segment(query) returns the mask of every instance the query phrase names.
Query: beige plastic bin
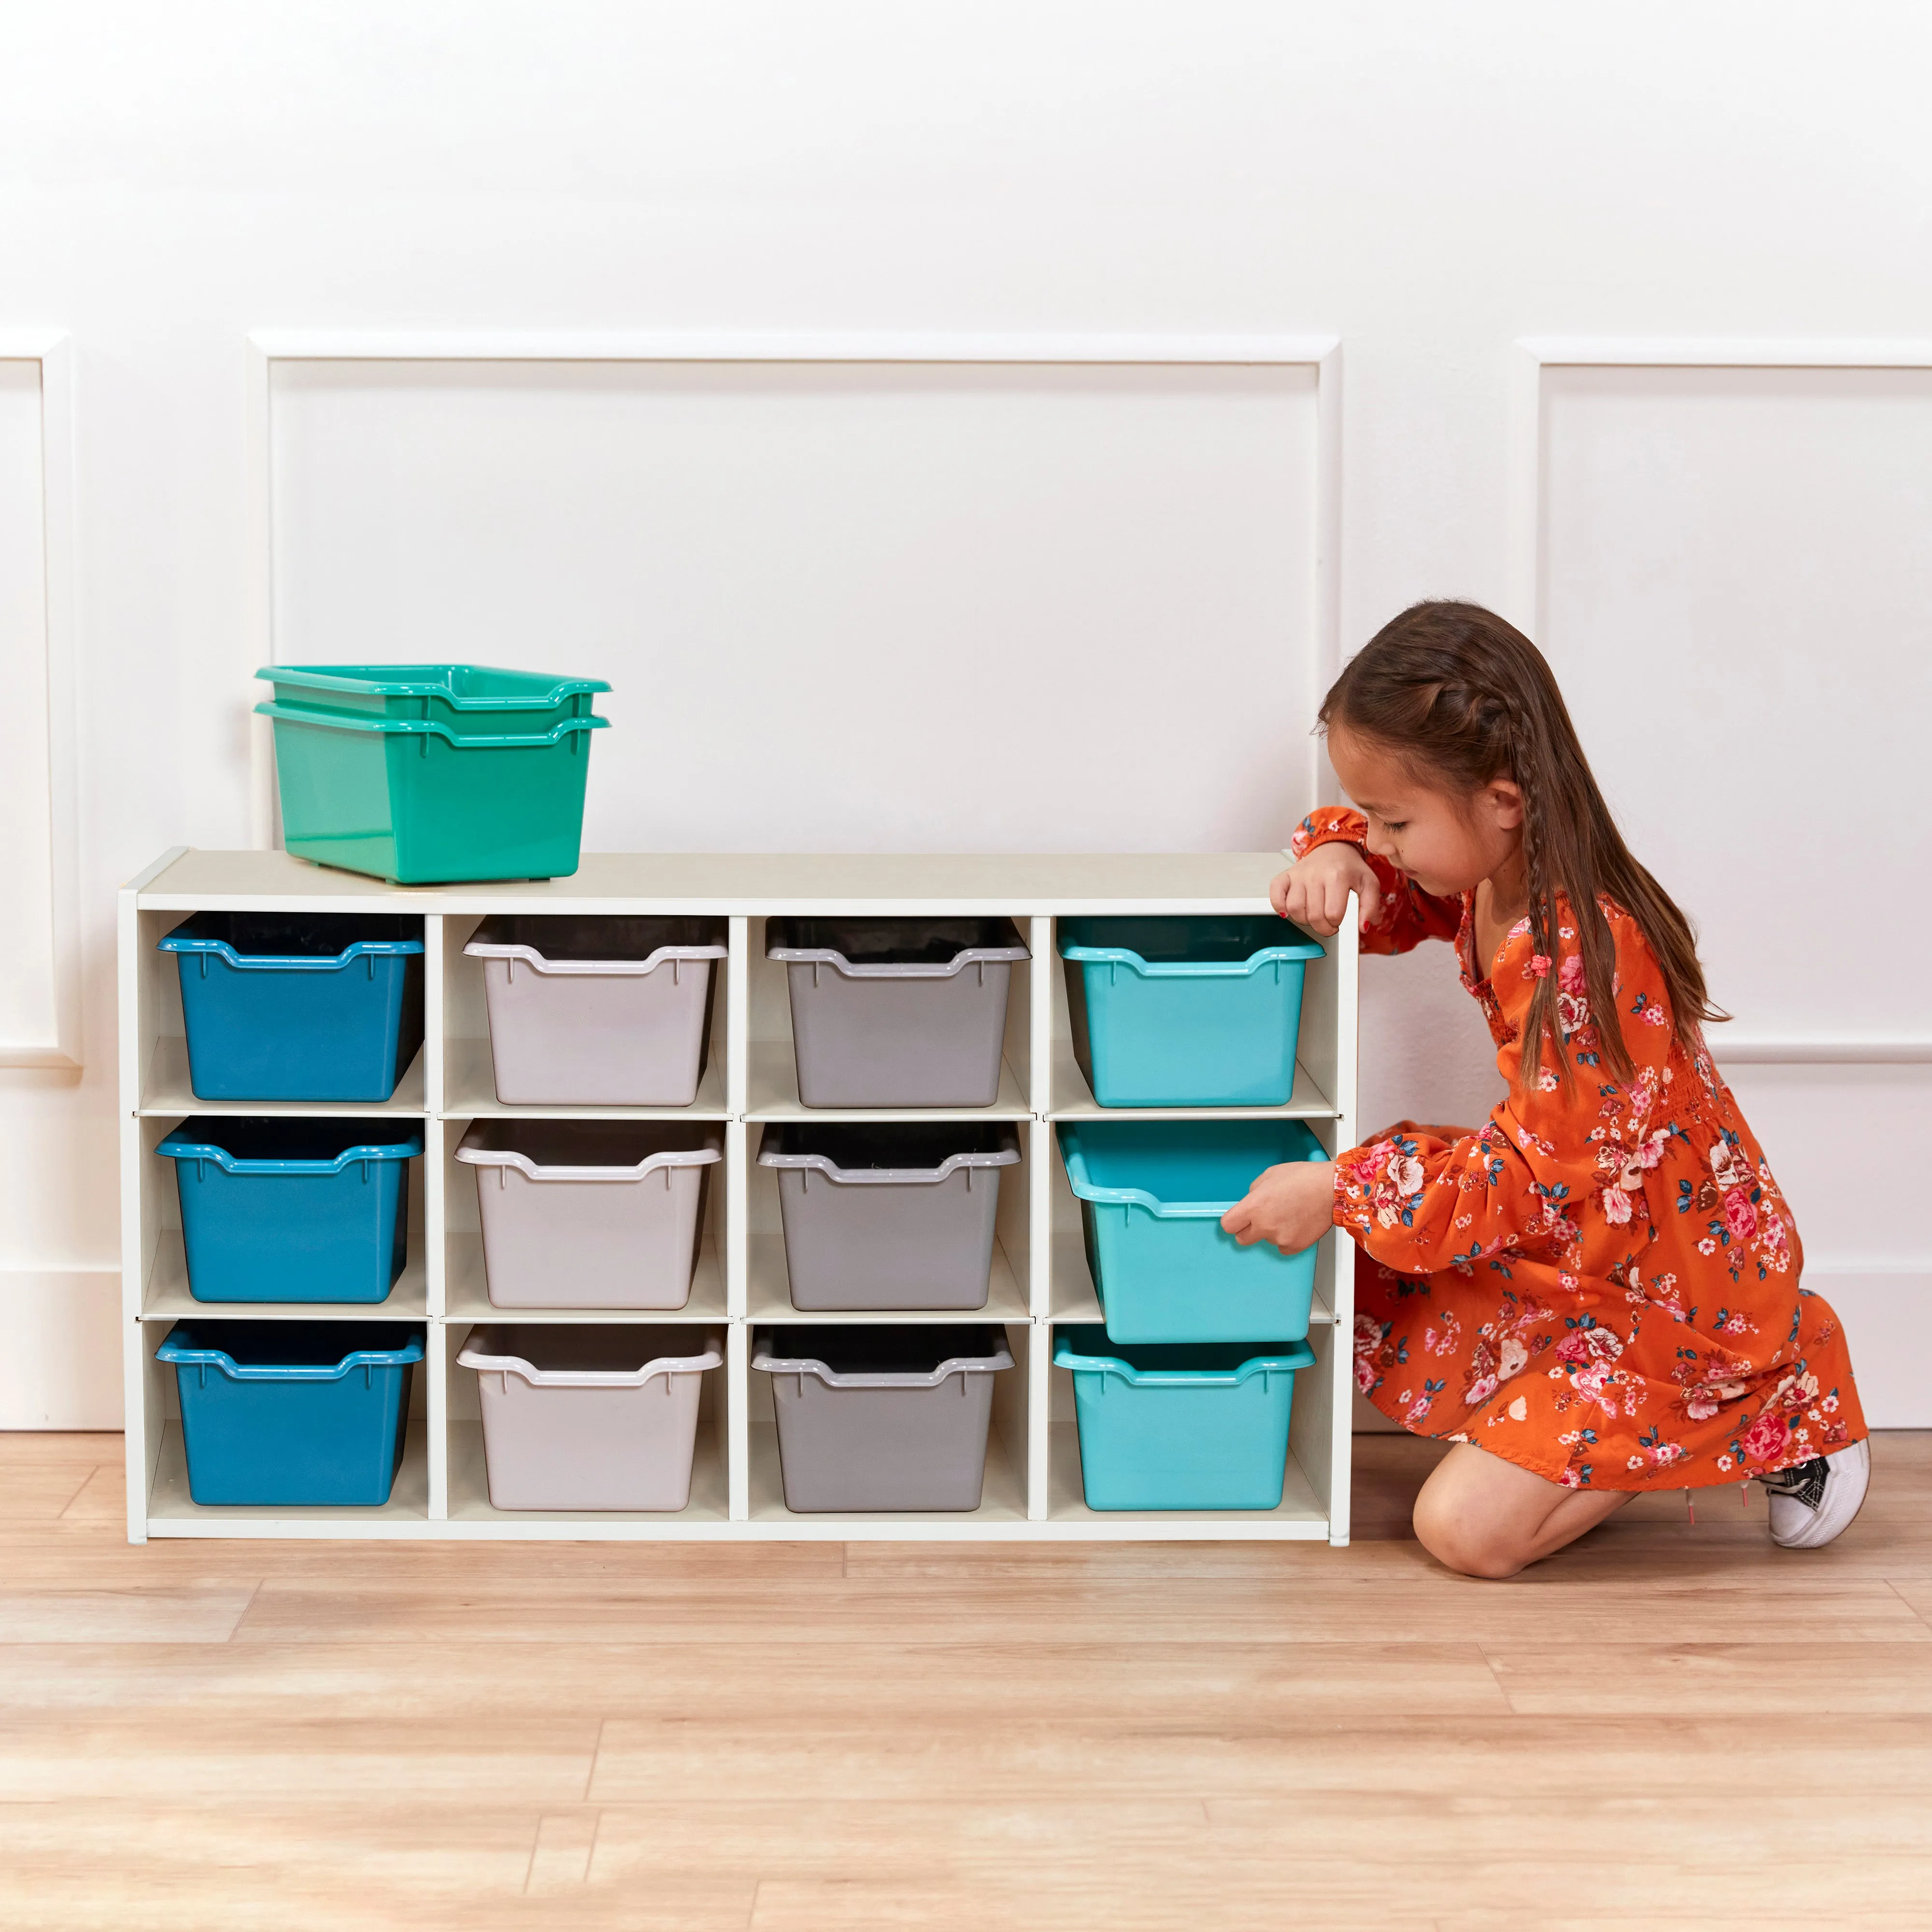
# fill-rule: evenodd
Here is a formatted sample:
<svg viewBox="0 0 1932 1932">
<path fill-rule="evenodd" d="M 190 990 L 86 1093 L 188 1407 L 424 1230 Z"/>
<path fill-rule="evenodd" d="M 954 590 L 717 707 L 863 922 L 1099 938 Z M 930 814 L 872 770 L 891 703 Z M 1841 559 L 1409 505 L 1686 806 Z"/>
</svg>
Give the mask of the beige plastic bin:
<svg viewBox="0 0 1932 1932">
<path fill-rule="evenodd" d="M 483 962 L 495 1086 L 498 1100 L 506 1105 L 685 1106 L 694 1102 L 706 1060 L 717 962 L 728 956 L 724 918 L 499 914 L 483 921 L 464 950 Z"/>
<path fill-rule="evenodd" d="M 688 1505 L 702 1374 L 724 1362 L 724 1331 L 684 1324 L 490 1325 L 473 1330 L 456 1359 L 478 1373 L 490 1498 L 494 1508 L 509 1510 L 678 1511 Z"/>
<path fill-rule="evenodd" d="M 476 1169 L 488 1292 L 491 1304 L 506 1309 L 566 1306 L 671 1310 L 688 1303 L 702 1232 L 710 1171 L 722 1157 L 723 1126 L 716 1122 L 494 1120 L 475 1122 L 458 1147 L 456 1160 Z"/>
</svg>

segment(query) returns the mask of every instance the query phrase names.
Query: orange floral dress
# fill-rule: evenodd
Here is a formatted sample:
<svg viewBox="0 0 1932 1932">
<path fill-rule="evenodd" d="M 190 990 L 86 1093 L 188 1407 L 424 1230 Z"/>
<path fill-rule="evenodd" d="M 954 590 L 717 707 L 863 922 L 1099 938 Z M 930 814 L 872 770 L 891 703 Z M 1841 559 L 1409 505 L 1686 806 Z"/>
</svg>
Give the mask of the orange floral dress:
<svg viewBox="0 0 1932 1932">
<path fill-rule="evenodd" d="M 1407 1121 L 1337 1159 L 1334 1219 L 1358 1244 L 1354 1351 L 1358 1385 L 1381 1412 L 1414 1433 L 1474 1444 L 1562 1485 L 1622 1491 L 1714 1485 L 1766 1474 L 1842 1447 L 1866 1434 L 1841 1326 L 1825 1300 L 1799 1286 L 1802 1247 L 1765 1157 L 1700 1039 L 1679 1036 L 1653 950 L 1623 909 L 1603 900 L 1615 942 L 1617 1018 L 1635 1070 L 1626 1084 L 1604 1074 L 1567 901 L 1557 902 L 1556 960 L 1536 958 L 1526 918 L 1510 931 L 1485 980 L 1474 970 L 1473 895 L 1436 898 L 1364 850 L 1385 896 L 1360 939 L 1365 952 L 1401 952 L 1432 936 L 1454 940 L 1464 982 L 1486 1016 L 1509 1093 L 1480 1131 L 1451 1139 Z M 1538 973 L 1558 972 L 1562 1046 L 1576 1077 L 1565 1085 L 1548 1060 L 1534 1085 L 1522 1079 L 1519 1041 Z M 1339 808 L 1312 814 L 1294 836 L 1295 856 L 1328 842 L 1365 846 L 1366 821 Z"/>
</svg>

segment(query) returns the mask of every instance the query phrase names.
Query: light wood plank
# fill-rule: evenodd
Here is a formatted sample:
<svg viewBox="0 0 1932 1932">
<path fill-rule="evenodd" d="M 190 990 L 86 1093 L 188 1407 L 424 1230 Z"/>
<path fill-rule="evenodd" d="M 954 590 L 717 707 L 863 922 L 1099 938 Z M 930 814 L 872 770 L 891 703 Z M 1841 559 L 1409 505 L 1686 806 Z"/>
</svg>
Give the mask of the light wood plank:
<svg viewBox="0 0 1932 1932">
<path fill-rule="evenodd" d="M 1525 1932 L 1801 1923 L 1917 1931 L 1932 1876 L 1932 1437 L 1880 1438 L 1872 1504 L 1841 1544 L 1810 1556 L 1772 1549 L 1758 1500 L 1646 1498 L 1561 1558 L 1504 1586 L 1449 1577 L 1400 1532 L 1432 1445 L 1382 1438 L 1358 1458 L 1362 1504 L 1386 1533 L 1349 1548 L 1161 1543 L 988 1548 L 865 1543 L 718 1546 L 124 1544 L 119 1522 L 87 1502 L 112 1440 L 0 1438 L 0 1494 L 39 1495 L 38 1513 L 0 1522 L 0 1854 L 8 1923 L 86 1928 L 580 1928 L 812 1932 L 925 1924 L 1136 1932 L 1414 1925 Z"/>
<path fill-rule="evenodd" d="M 13 1590 L 0 1591 L 0 1644 L 79 1643 L 224 1643 L 231 1636 L 253 1594 L 249 1589 L 212 1588 L 184 1590 L 146 1589 L 64 1592 Z"/>
</svg>

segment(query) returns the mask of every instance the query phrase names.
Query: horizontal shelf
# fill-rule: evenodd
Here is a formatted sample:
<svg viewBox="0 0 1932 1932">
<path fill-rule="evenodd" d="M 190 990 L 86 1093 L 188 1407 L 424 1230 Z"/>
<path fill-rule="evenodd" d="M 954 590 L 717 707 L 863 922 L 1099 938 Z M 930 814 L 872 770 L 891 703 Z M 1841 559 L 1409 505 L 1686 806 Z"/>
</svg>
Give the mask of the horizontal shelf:
<svg viewBox="0 0 1932 1932">
<path fill-rule="evenodd" d="M 445 1304 L 448 1320 L 542 1324 L 545 1322 L 648 1324 L 656 1322 L 723 1322 L 728 1318 L 724 1274 L 713 1241 L 708 1230 L 702 1240 L 688 1302 L 676 1310 L 539 1306 L 519 1307 L 499 1305 L 490 1300 L 481 1234 L 453 1232 L 446 1236 Z"/>
<path fill-rule="evenodd" d="M 508 1538 L 539 1537 L 571 1539 L 586 1538 L 671 1537 L 698 1528 L 707 1529 L 729 1521 L 728 1484 L 713 1420 L 700 1419 L 694 1450 L 690 1501 L 682 1511 L 510 1510 L 496 1508 L 489 1500 L 486 1454 L 482 1423 L 454 1420 L 448 1426 L 448 1521 L 474 1533 L 493 1534 Z"/>
<path fill-rule="evenodd" d="M 1323 1119 L 1337 1118 L 1340 1111 L 1298 1060 L 1288 1103 L 1277 1106 L 1105 1108 L 1096 1102 L 1070 1040 L 1057 1039 L 1053 1050 L 1052 1105 L 1048 1118 L 1053 1120 L 1103 1119 L 1204 1119 L 1288 1118 Z"/>
<path fill-rule="evenodd" d="M 144 1115 L 219 1114 L 313 1117 L 422 1115 L 424 1112 L 424 1052 L 420 1049 L 388 1101 L 227 1101 L 203 1100 L 195 1096 L 190 1083 L 187 1042 L 182 1036 L 164 1034 L 156 1040 L 137 1112 Z"/>
<path fill-rule="evenodd" d="M 752 1523 L 784 1524 L 787 1534 L 843 1540 L 861 1527 L 882 1536 L 915 1526 L 952 1526 L 953 1534 L 964 1535 L 1027 1522 L 1022 1460 L 1011 1456 L 996 1425 L 989 1433 L 981 1504 L 974 1511 L 862 1512 L 847 1514 L 794 1513 L 785 1507 L 776 1424 L 760 1423 L 750 1428 L 749 1516 Z"/>
<path fill-rule="evenodd" d="M 226 851 L 188 848 L 140 888 L 136 904 L 153 910 L 398 910 L 451 914 L 508 910 L 632 913 L 646 900 L 652 912 L 893 915 L 1268 912 L 1269 882 L 1284 864 L 1282 853 L 1042 854 L 583 854 L 576 874 L 546 881 L 514 880 L 407 887 L 296 858 L 281 851 Z"/>
<path fill-rule="evenodd" d="M 827 1108 L 806 1106 L 799 1098 L 794 1049 L 788 1040 L 751 1042 L 748 1117 L 753 1120 L 804 1119 L 825 1122 L 845 1120 L 898 1121 L 1032 1118 L 1031 1108 L 1013 1068 L 1003 1058 L 996 1100 L 986 1107 L 886 1108 Z"/>
<path fill-rule="evenodd" d="M 1083 1238 L 1078 1233 L 1062 1232 L 1053 1234 L 1050 1251 L 1049 1319 L 1056 1324 L 1100 1323 L 1104 1317 L 1087 1261 Z M 1310 1316 L 1311 1326 L 1333 1324 L 1335 1313 L 1322 1294 L 1319 1274 Z"/>
<path fill-rule="evenodd" d="M 386 1300 L 375 1303 L 219 1302 L 198 1300 L 190 1294 L 182 1231 L 170 1228 L 161 1232 L 143 1296 L 140 1319 L 158 1322 L 190 1316 L 201 1318 L 356 1321 L 423 1320 L 427 1318 L 428 1283 L 424 1243 L 419 1236 L 410 1240 L 406 1268 Z"/>
<path fill-rule="evenodd" d="M 807 1324 L 1023 1322 L 1030 1318 L 1026 1292 L 1000 1244 L 995 1241 L 986 1304 L 978 1309 L 800 1310 L 792 1304 L 782 1235 L 754 1233 L 750 1240 L 748 1292 L 748 1317 L 754 1322 Z"/>
<path fill-rule="evenodd" d="M 447 1040 L 445 1056 L 444 1100 L 440 1112 L 444 1118 L 482 1118 L 664 1119 L 724 1118 L 727 1110 L 722 1056 L 714 1053 L 701 1078 L 695 1100 L 687 1107 L 631 1107 L 585 1103 L 572 1106 L 509 1105 L 496 1098 L 490 1042 L 486 1039 L 462 1037 Z"/>
<path fill-rule="evenodd" d="M 1329 1533 L 1328 1518 L 1292 1451 L 1288 1460 L 1282 1503 L 1274 1510 L 1201 1510 L 1097 1511 L 1089 1509 L 1084 1500 L 1077 1424 L 1070 1421 L 1052 1424 L 1049 1433 L 1048 1522 L 1062 1534 L 1082 1533 L 1097 1538 L 1262 1539 L 1327 1540 Z"/>
<path fill-rule="evenodd" d="M 404 1458 L 388 1503 L 369 1508 L 195 1504 L 190 1496 L 183 1436 L 178 1420 L 165 1423 L 148 1502 L 147 1530 L 150 1537 L 220 1535 L 273 1538 L 422 1538 L 428 1527 L 427 1433 L 423 1422 L 414 1419 L 409 1423 Z"/>
</svg>

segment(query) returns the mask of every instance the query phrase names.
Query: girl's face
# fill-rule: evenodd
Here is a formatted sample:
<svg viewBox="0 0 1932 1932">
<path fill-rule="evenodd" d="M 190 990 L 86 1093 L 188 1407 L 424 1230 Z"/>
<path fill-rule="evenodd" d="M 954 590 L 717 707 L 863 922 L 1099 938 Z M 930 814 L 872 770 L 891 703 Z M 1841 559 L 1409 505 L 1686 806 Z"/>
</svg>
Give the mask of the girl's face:
<svg viewBox="0 0 1932 1932">
<path fill-rule="evenodd" d="M 1498 778 L 1462 799 L 1420 781 L 1406 762 L 1385 746 L 1338 728 L 1329 734 L 1329 754 L 1343 788 L 1367 818 L 1369 850 L 1406 873 L 1424 891 L 1437 896 L 1453 896 L 1510 868 L 1520 852 L 1522 806 L 1520 790 L 1512 779 Z"/>
</svg>

